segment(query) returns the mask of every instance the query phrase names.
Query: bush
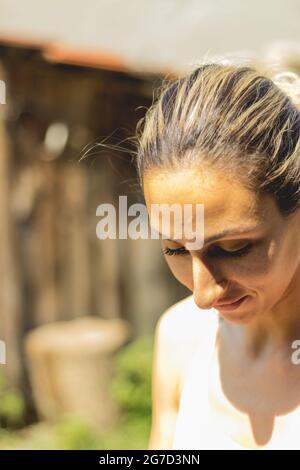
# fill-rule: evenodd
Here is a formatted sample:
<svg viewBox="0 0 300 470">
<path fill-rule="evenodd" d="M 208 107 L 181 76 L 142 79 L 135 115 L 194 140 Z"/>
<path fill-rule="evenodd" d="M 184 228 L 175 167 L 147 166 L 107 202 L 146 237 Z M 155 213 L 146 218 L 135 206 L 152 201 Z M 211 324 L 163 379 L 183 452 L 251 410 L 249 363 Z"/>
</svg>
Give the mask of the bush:
<svg viewBox="0 0 300 470">
<path fill-rule="evenodd" d="M 115 367 L 112 389 L 112 393 L 122 413 L 123 419 L 149 420 L 151 416 L 151 376 L 152 368 L 153 340 L 153 336 L 142 336 L 123 348 L 116 356 Z"/>
<path fill-rule="evenodd" d="M 77 416 L 64 415 L 56 424 L 54 428 L 55 442 L 55 448 L 65 450 L 90 450 L 97 449 L 99 444 L 98 437 L 96 433 L 89 424 L 85 422 L 85 420 Z"/>
<path fill-rule="evenodd" d="M 3 374 L 0 374 L 0 423 L 1 427 L 5 426 L 8 427 L 19 427 L 24 424 L 25 404 L 24 400 L 21 393 L 17 391 L 11 390 L 7 385 Z"/>
</svg>

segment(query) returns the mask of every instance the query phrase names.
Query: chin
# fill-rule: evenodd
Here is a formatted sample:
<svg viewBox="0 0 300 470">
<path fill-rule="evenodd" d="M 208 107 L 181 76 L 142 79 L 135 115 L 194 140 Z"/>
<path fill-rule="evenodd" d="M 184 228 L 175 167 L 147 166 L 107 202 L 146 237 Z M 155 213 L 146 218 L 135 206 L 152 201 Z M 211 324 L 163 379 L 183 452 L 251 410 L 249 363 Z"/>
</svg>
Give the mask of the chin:
<svg viewBox="0 0 300 470">
<path fill-rule="evenodd" d="M 249 324 L 256 317 L 256 313 L 252 311 L 248 311 L 243 313 L 239 312 L 225 312 L 219 313 L 220 317 L 223 319 L 227 322 L 233 324 Z"/>
</svg>

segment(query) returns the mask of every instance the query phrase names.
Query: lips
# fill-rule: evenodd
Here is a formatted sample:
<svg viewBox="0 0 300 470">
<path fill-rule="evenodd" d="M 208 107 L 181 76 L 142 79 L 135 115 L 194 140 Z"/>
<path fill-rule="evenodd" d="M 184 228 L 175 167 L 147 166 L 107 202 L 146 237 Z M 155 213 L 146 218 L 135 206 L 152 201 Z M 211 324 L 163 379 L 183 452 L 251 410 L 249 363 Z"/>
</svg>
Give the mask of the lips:
<svg viewBox="0 0 300 470">
<path fill-rule="evenodd" d="M 216 307 L 219 306 L 223 306 L 235 303 L 236 302 L 242 298 L 246 296 L 244 295 L 237 298 L 228 300 L 227 300 L 223 302 L 218 302 L 212 306 Z"/>
<path fill-rule="evenodd" d="M 224 302 L 217 303 L 213 305 L 213 308 L 215 308 L 219 310 L 230 311 L 238 308 L 248 297 L 248 295 L 245 295 L 238 298 Z"/>
</svg>

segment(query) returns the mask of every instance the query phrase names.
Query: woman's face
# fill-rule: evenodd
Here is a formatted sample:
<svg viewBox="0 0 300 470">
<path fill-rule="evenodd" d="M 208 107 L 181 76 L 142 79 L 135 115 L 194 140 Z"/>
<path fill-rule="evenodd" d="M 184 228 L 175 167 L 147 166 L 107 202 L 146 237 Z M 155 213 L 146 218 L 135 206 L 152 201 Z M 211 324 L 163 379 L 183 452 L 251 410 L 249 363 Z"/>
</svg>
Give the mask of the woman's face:
<svg viewBox="0 0 300 470">
<path fill-rule="evenodd" d="M 161 239 L 165 258 L 174 276 L 184 285 L 192 291 L 195 302 L 202 309 L 216 308 L 222 316 L 230 321 L 240 323 L 249 322 L 254 316 L 261 315 L 273 309 L 294 290 L 295 284 L 299 283 L 300 260 L 299 239 L 300 216 L 298 211 L 287 219 L 281 215 L 272 197 L 267 195 L 260 196 L 247 189 L 234 178 L 230 178 L 214 169 L 205 169 L 192 168 L 177 170 L 167 170 L 155 169 L 145 175 L 144 182 L 144 193 L 151 224 L 155 229 L 160 231 L 160 227 L 151 217 L 151 204 L 180 204 L 183 210 L 183 204 L 204 204 L 204 244 L 199 250 L 185 250 L 187 241 L 184 237 L 176 241 Z M 223 307 L 214 305 L 218 302 L 233 301 L 243 296 L 247 296 L 240 305 Z M 216 235 L 217 239 L 206 243 L 206 239 Z M 230 229 L 233 233 L 219 234 Z M 172 218 L 170 233 L 174 232 Z M 195 229 L 197 221 L 193 219 L 192 224 Z"/>
</svg>

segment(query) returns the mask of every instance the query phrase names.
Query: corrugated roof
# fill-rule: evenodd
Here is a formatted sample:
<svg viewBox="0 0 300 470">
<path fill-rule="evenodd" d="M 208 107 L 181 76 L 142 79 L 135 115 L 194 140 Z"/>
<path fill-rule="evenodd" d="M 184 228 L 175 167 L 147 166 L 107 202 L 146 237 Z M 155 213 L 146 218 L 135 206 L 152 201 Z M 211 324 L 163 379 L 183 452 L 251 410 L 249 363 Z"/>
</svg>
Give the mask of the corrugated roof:
<svg viewBox="0 0 300 470">
<path fill-rule="evenodd" d="M 6 35 L 1 34 L 0 37 L 0 46 L 21 48 L 40 51 L 41 54 L 47 61 L 57 63 L 76 65 L 88 67 L 97 68 L 121 72 L 128 72 L 131 70 L 120 57 L 107 51 L 95 50 L 90 50 L 65 46 L 63 44 L 59 44 L 43 42 L 33 38 L 26 38 L 18 36 Z"/>
<path fill-rule="evenodd" d="M 169 70 L 150 70 L 136 69 L 132 64 L 128 64 L 121 56 L 106 50 L 96 49 L 90 49 L 79 47 L 73 47 L 67 44 L 50 42 L 44 42 L 32 37 L 24 37 L 17 35 L 5 34 L 0 34 L 0 46 L 26 49 L 38 52 L 48 62 L 59 64 L 65 64 L 77 66 L 111 71 L 128 74 L 140 78 L 148 78 L 152 81 L 153 77 L 159 78 L 160 77 L 177 78 L 177 73 Z"/>
</svg>

